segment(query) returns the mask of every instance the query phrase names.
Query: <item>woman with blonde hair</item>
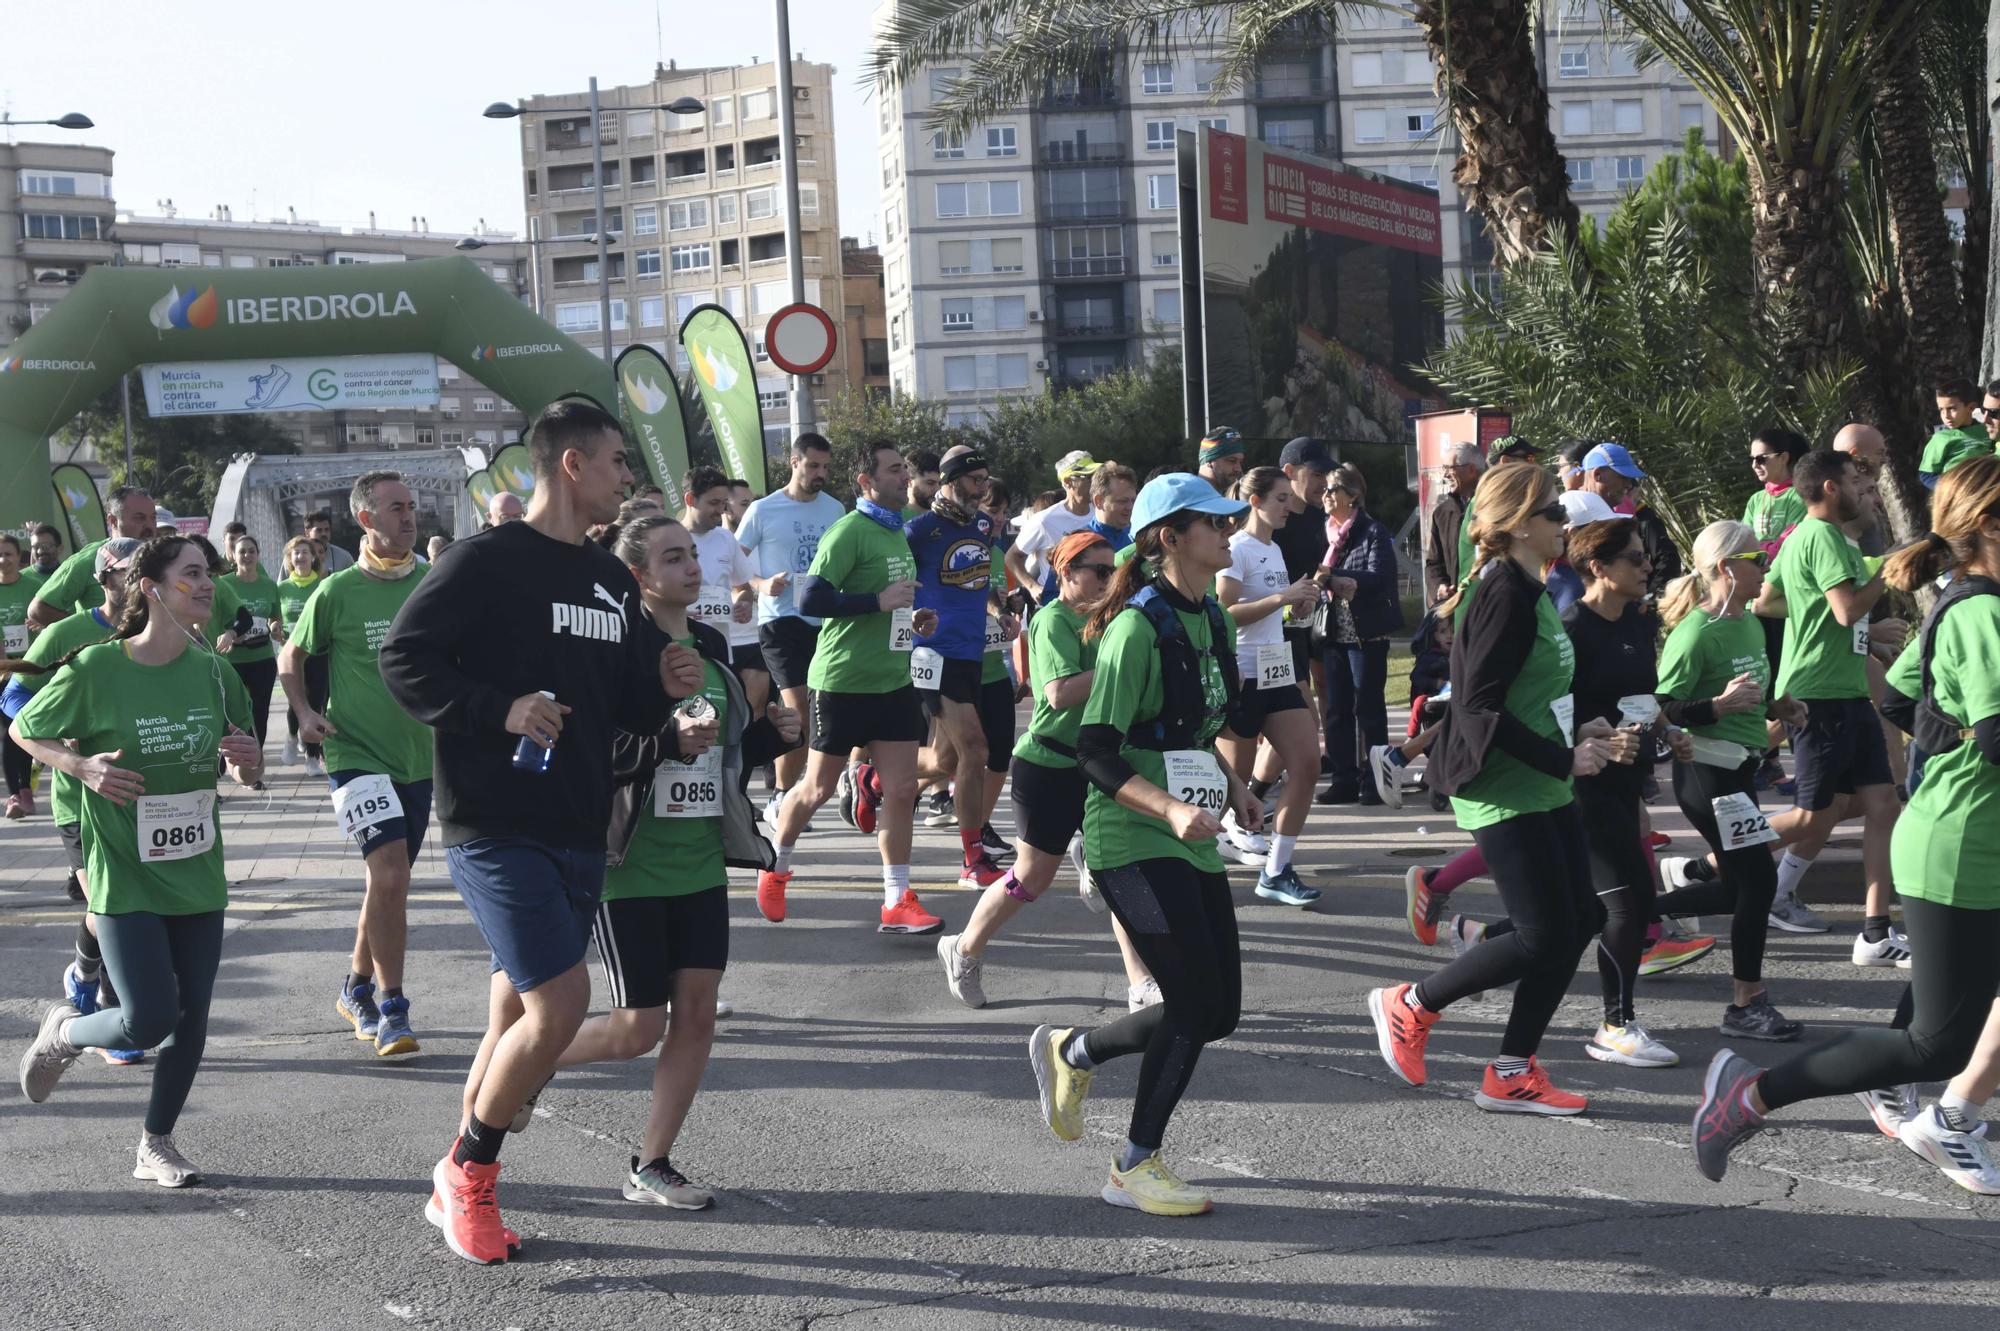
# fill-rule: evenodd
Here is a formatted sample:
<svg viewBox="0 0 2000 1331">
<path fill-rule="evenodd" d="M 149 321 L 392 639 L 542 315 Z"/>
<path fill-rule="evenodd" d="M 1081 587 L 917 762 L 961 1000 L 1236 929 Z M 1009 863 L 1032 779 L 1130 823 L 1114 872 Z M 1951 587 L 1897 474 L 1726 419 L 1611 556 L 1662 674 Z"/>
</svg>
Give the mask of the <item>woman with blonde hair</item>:
<svg viewBox="0 0 2000 1331">
<path fill-rule="evenodd" d="M 1469 831 L 1486 859 L 1514 927 L 1506 935 L 1482 941 L 1423 981 L 1374 990 L 1367 1000 L 1380 1052 L 1394 1074 L 1412 1086 L 1426 1083 L 1424 1053 L 1430 1031 L 1450 1004 L 1480 992 L 1517 985 L 1498 1057 L 1487 1067 L 1475 1104 L 1491 1112 L 1574 1115 L 1588 1107 L 1584 1097 L 1555 1088 L 1534 1056 L 1600 917 L 1572 777 L 1599 773 L 1611 756 L 1610 727 L 1599 720 L 1578 731 L 1574 723 L 1574 650 L 1542 582 L 1543 570 L 1563 549 L 1565 515 L 1550 475 L 1538 467 L 1504 467 L 1488 472 L 1475 492 L 1477 569 L 1440 610 L 1454 616 L 1451 704 L 1429 768 L 1432 788 L 1451 796 L 1457 823 Z"/>
<path fill-rule="evenodd" d="M 1949 1078 L 1966 1068 L 2000 987 L 2000 759 L 2000 458 L 1988 456 L 1955 468 L 1941 479 L 1933 496 L 1932 531 L 1888 558 L 1883 575 L 1890 586 L 1914 592 L 1948 571 L 1954 576 L 1923 622 L 1915 739 L 1928 754 L 1924 777 L 1895 827 L 1891 847 L 1892 869 L 1915 959 L 1911 974 L 1911 1019 L 1907 1027 L 1850 1030 L 1767 1071 L 1728 1050 L 1718 1053 L 1708 1069 L 1692 1132 L 1697 1168 L 1712 1181 L 1723 1177 L 1730 1152 L 1764 1124 L 1767 1113 L 1805 1100 Z"/>
<path fill-rule="evenodd" d="M 289 539 L 283 548 L 281 568 L 283 574 L 277 584 L 278 616 L 271 625 L 271 638 L 281 644 L 288 638 L 290 629 L 300 622 L 307 601 L 322 579 L 324 564 L 323 546 L 307 535 Z M 320 711 L 326 707 L 329 690 L 329 658 L 322 655 L 306 659 L 306 682 L 310 705 Z M 287 706 L 288 735 L 284 750 L 284 761 L 290 763 L 299 760 L 299 722 L 295 711 Z M 312 742 L 304 746 L 309 775 L 323 775 L 321 746 Z"/>
</svg>

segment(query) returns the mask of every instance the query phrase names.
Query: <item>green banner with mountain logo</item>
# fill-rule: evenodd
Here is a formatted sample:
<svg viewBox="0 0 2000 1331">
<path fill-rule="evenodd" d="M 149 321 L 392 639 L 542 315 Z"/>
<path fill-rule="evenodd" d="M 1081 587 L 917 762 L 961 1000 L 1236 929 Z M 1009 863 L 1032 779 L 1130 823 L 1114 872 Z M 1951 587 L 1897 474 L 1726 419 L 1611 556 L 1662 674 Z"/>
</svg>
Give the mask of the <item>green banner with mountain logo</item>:
<svg viewBox="0 0 2000 1331">
<path fill-rule="evenodd" d="M 514 494 L 526 507 L 535 489 L 535 480 L 529 452 L 524 443 L 514 443 L 501 448 L 494 456 L 488 470 L 488 476 L 495 490 Z"/>
<path fill-rule="evenodd" d="M 678 338 L 690 360 L 696 384 L 716 438 L 726 471 L 733 477 L 748 481 L 753 494 L 766 494 L 765 454 L 762 415 L 750 346 L 733 317 L 720 306 L 709 304 L 696 307 L 680 327 Z"/>
<path fill-rule="evenodd" d="M 467 477 L 466 486 L 467 491 L 482 517 L 489 512 L 492 500 L 500 490 L 491 478 L 490 469 L 483 468 L 473 472 Z"/>
<path fill-rule="evenodd" d="M 66 519 L 68 550 L 73 552 L 85 545 L 106 538 L 108 527 L 104 505 L 95 481 L 83 467 L 73 463 L 56 466 L 51 473 L 51 481 L 62 513 Z"/>
<path fill-rule="evenodd" d="M 669 509 L 677 507 L 689 466 L 688 443 L 679 386 L 665 361 L 652 347 L 640 344 L 629 347 L 617 357 L 616 375 L 619 391 L 619 413 L 630 436 L 637 444 L 647 472 L 667 497 Z"/>
</svg>

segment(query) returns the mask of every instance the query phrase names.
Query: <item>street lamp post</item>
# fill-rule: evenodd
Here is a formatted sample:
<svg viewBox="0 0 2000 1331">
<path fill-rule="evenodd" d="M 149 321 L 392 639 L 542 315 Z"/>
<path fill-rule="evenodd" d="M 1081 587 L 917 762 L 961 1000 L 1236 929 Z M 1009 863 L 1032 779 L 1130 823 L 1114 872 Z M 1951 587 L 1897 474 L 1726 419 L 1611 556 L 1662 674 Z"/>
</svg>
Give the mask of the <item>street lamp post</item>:
<svg viewBox="0 0 2000 1331">
<path fill-rule="evenodd" d="M 603 357 L 607 364 L 614 362 L 605 202 L 605 180 L 602 140 L 601 110 L 596 76 L 591 76 L 588 87 L 588 109 L 593 159 L 596 249 L 598 258 Z M 537 108 L 530 110 L 515 104 L 496 102 L 488 106 L 483 113 L 488 118 L 512 118 L 528 115 L 574 112 L 573 108 Z M 613 108 L 622 112 L 631 109 L 665 110 L 681 114 L 699 113 L 705 109 L 704 103 L 690 97 L 683 97 L 664 105 Z"/>
<path fill-rule="evenodd" d="M 785 240 L 791 303 L 797 304 L 805 301 L 804 268 L 798 170 L 798 137 L 795 126 L 795 98 L 792 73 L 788 0 L 774 0 L 775 14 L 781 166 L 785 209 Z M 791 375 L 789 399 L 792 438 L 814 428 L 814 412 L 808 376 Z"/>
<path fill-rule="evenodd" d="M 94 128 L 94 121 L 88 116 L 78 112 L 71 112 L 54 119 L 17 120 L 0 110 L 0 128 L 10 129 L 15 126 L 28 125 L 45 125 L 70 130 L 82 130 Z"/>
</svg>

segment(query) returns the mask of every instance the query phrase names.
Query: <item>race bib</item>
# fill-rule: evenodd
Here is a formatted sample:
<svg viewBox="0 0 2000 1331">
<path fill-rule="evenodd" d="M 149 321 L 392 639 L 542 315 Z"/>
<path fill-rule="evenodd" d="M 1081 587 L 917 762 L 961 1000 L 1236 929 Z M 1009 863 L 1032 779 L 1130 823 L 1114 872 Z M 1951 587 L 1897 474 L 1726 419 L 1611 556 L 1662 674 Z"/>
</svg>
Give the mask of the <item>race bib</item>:
<svg viewBox="0 0 2000 1331">
<path fill-rule="evenodd" d="M 984 649 L 987 653 L 1004 651 L 1008 642 L 1003 625 L 996 618 L 988 617 L 985 621 Z"/>
<path fill-rule="evenodd" d="M 1226 810 L 1228 789 L 1227 782 L 1213 754 L 1204 750 L 1174 750 L 1164 753 L 1167 790 L 1172 798 L 1221 817 Z"/>
<path fill-rule="evenodd" d="M 911 606 L 891 611 L 889 650 L 896 652 L 911 652 L 915 644 L 914 610 Z"/>
<path fill-rule="evenodd" d="M 369 774 L 348 782 L 332 793 L 333 807 L 343 835 L 353 836 L 386 822 L 403 817 L 404 811 L 390 778 L 381 774 Z"/>
<path fill-rule="evenodd" d="M 252 616 L 248 637 L 257 638 L 269 637 L 269 621 L 267 617 L 257 616 Z"/>
<path fill-rule="evenodd" d="M 29 631 L 25 624 L 4 626 L 4 648 L 8 656 L 17 658 L 27 651 L 29 643 Z"/>
<path fill-rule="evenodd" d="M 1657 720 L 1660 710 L 1657 697 L 1651 693 L 1621 697 L 1617 702 L 1621 724 L 1637 726 L 1649 730 Z"/>
<path fill-rule="evenodd" d="M 722 750 L 718 744 L 688 764 L 676 761 L 663 762 L 656 770 L 654 792 L 654 814 L 662 818 L 711 818 L 721 816 Z"/>
<path fill-rule="evenodd" d="M 1281 643 L 1257 645 L 1254 649 L 1254 686 L 1259 689 L 1277 689 L 1296 684 L 1295 662 L 1290 645 Z"/>
<path fill-rule="evenodd" d="M 137 801 L 137 832 L 139 852 L 142 862 L 163 862 L 185 859 L 203 854 L 216 844 L 213 817 L 214 790 L 207 790 L 175 795 L 140 796 Z"/>
<path fill-rule="evenodd" d="M 690 614 L 695 618 L 716 627 L 726 626 L 732 618 L 732 604 L 725 588 L 704 586 L 700 598 L 690 609 Z"/>
<path fill-rule="evenodd" d="M 1711 804 L 1724 851 L 1732 851 L 1777 841 L 1779 836 L 1769 825 L 1767 818 L 1748 794 L 1738 792 L 1716 797 Z"/>
<path fill-rule="evenodd" d="M 1573 695 L 1565 695 L 1551 702 L 1550 709 L 1556 720 L 1565 745 L 1574 747 L 1574 706 Z"/>
<path fill-rule="evenodd" d="M 943 659 L 940 653 L 927 647 L 911 650 L 910 673 L 912 684 L 919 689 L 933 691 L 940 689 Z"/>
<path fill-rule="evenodd" d="M 1863 620 L 1852 625 L 1852 652 L 1857 655 L 1866 655 L 1870 649 L 1870 626 L 1868 621 Z"/>
</svg>

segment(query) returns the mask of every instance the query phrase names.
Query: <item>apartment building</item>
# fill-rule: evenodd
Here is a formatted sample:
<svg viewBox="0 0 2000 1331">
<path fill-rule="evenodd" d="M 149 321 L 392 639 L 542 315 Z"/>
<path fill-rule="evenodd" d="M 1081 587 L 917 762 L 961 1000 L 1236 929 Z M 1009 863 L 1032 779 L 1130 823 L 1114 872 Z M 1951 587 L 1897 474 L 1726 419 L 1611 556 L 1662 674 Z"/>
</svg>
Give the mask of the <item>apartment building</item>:
<svg viewBox="0 0 2000 1331">
<path fill-rule="evenodd" d="M 0 196 L 0 222 L 0 347 L 4 347 L 54 308 L 91 267 L 101 264 L 230 269 L 401 262 L 454 255 L 465 234 L 433 232 L 424 217 L 409 217 L 407 228 L 379 225 L 371 213 L 367 225 L 327 225 L 296 217 L 236 220 L 229 206 L 216 205 L 204 216 L 185 215 L 165 200 L 152 215 L 117 209 L 113 197 L 110 149 L 23 143 L 0 148 L 9 179 Z M 483 446 L 489 453 L 519 438 L 527 423 L 520 411 L 440 357 L 440 400 L 437 407 L 273 413 L 266 419 L 305 453 Z M 482 232 L 468 257 L 518 299 L 529 300 L 529 247 L 505 233 Z"/>
<path fill-rule="evenodd" d="M 700 304 L 721 304 L 745 327 L 757 359 L 759 393 L 770 439 L 787 434 L 789 380 L 764 357 L 762 330 L 769 315 L 790 302 L 780 164 L 786 151 L 796 154 L 806 300 L 839 319 L 843 309 L 832 95 L 833 67 L 793 60 L 795 134 L 791 146 L 780 140 L 775 63 L 698 68 L 658 67 L 650 82 L 600 90 L 600 124 L 591 126 L 584 90 L 522 99 L 521 133 L 525 205 L 547 318 L 589 348 L 602 352 L 593 135 L 601 140 L 613 342 L 616 349 L 643 340 L 686 371 L 688 360 L 674 338 L 683 318 Z M 818 415 L 847 382 L 848 368 L 839 357 L 811 385 Z M 686 96 L 702 102 L 704 112 L 681 114 L 659 109 Z"/>
<path fill-rule="evenodd" d="M 1033 103 L 1010 109 L 965 135 L 942 136 L 923 125 L 970 59 L 939 63 L 877 100 L 885 236 L 882 248 L 893 391 L 944 403 L 948 420 L 975 421 L 1004 399 L 1081 384 L 1180 344 L 1181 290 L 1175 207 L 1175 133 L 1209 126 L 1332 157 L 1441 191 L 1446 276 L 1490 281 L 1492 248 L 1449 180 L 1456 136 L 1438 124 L 1433 65 L 1415 21 L 1392 10 L 1343 12 L 1338 38 L 1274 48 L 1251 78 L 1219 97 L 1214 92 L 1220 60 L 1212 42 L 1183 39 L 1169 56 L 1126 47 L 1107 50 L 1095 74 L 1040 89 Z M 1593 0 L 1565 0 L 1537 39 L 1556 122 L 1584 211 L 1600 217 L 1697 123 L 1713 145 L 1717 122 L 1696 91 L 1664 66 L 1638 71 L 1629 42 Z M 895 15 L 899 0 L 883 0 L 874 13 L 877 27 Z"/>
<path fill-rule="evenodd" d="M 882 254 L 878 245 L 863 245 L 853 237 L 841 238 L 844 299 L 844 315 L 840 322 L 838 356 L 845 362 L 848 385 L 871 397 L 888 395 L 890 387 Z"/>
</svg>

